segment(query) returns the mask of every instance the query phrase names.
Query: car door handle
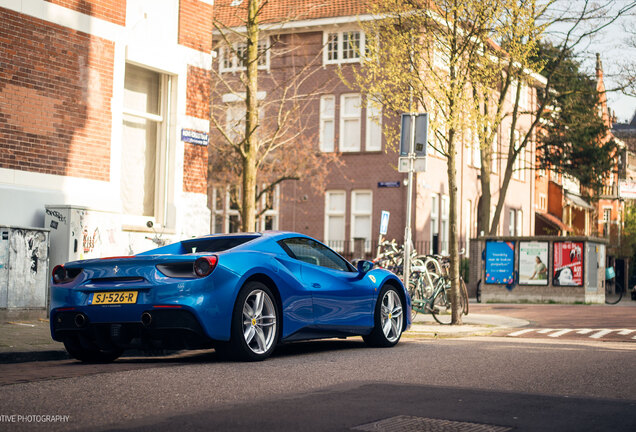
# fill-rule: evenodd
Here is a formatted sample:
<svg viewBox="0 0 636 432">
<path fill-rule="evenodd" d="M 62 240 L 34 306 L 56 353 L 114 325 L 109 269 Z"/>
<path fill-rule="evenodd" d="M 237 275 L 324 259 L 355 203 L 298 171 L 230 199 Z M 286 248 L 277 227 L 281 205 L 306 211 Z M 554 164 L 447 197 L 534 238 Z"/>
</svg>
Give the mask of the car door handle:
<svg viewBox="0 0 636 432">
<path fill-rule="evenodd" d="M 318 283 L 313 283 L 312 286 L 314 288 L 321 288 L 321 285 Z"/>
</svg>

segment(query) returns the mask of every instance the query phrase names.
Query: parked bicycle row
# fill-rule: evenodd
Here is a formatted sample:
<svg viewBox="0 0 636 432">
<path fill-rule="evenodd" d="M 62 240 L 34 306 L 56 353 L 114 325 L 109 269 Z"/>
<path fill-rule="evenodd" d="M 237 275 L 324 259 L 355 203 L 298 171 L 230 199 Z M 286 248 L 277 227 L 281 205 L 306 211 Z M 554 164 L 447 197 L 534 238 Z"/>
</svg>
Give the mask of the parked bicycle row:
<svg viewBox="0 0 636 432">
<path fill-rule="evenodd" d="M 451 279 L 449 273 L 450 262 L 448 257 L 430 254 L 422 255 L 413 250 L 410 260 L 411 264 L 411 270 L 408 283 L 408 290 L 411 297 L 412 310 L 410 316 L 414 319 L 417 313 L 431 313 L 434 319 L 441 324 L 451 324 L 452 318 L 452 300 Z M 404 257 L 404 250 L 403 245 L 398 245 L 395 240 L 380 242 L 377 256 L 373 261 L 376 266 L 387 269 L 398 275 L 403 275 Z M 460 285 L 459 296 L 457 300 L 459 313 L 467 315 L 469 311 L 468 295 L 465 283 L 460 275 Z"/>
</svg>

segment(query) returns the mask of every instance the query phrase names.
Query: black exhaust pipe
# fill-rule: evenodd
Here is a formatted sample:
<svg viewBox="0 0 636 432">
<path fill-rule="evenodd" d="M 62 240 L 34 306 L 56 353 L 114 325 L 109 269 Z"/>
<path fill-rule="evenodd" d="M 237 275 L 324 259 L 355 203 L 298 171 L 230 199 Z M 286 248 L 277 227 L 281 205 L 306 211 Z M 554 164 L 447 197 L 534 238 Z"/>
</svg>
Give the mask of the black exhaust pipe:
<svg viewBox="0 0 636 432">
<path fill-rule="evenodd" d="M 75 315 L 74 320 L 76 327 L 81 328 L 85 326 L 87 322 L 87 318 L 84 314 L 80 313 L 79 313 Z"/>
<path fill-rule="evenodd" d="M 152 315 L 148 312 L 144 312 L 141 316 L 141 321 L 144 327 L 150 327 L 150 326 L 152 322 Z"/>
</svg>

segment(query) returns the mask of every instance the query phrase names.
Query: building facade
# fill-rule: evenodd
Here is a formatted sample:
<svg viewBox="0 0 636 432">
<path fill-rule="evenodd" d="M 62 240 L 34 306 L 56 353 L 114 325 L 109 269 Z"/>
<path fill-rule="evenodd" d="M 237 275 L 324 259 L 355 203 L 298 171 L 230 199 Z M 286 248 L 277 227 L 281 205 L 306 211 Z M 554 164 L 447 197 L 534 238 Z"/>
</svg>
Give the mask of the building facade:
<svg viewBox="0 0 636 432">
<path fill-rule="evenodd" d="M 209 233 L 210 217 L 207 201 L 207 145 L 209 126 L 209 72 L 212 60 L 211 52 L 212 0 L 84 0 L 0 0 L 0 195 L 0 224 L 42 227 L 46 217 L 45 206 L 76 206 L 106 215 L 101 219 L 109 228 L 102 227 L 98 242 L 109 243 L 122 254 L 141 252 L 157 245 L 148 239 L 154 235 L 146 223 L 152 222 L 160 237 L 159 241 Z M 89 229 L 86 234 L 93 239 L 95 233 Z"/>
<path fill-rule="evenodd" d="M 381 130 L 391 116 L 367 102 L 364 95 L 344 84 L 340 77 L 351 77 L 351 69 L 359 65 L 366 41 L 359 22 L 370 18 L 365 11 L 364 2 L 333 1 L 323 7 L 291 1 L 279 4 L 280 9 L 266 7 L 261 18 L 268 24 L 263 25 L 262 37 L 271 39 L 281 34 L 294 36 L 294 47 L 286 52 L 304 54 L 291 60 L 282 58 L 275 61 L 275 48 L 263 71 L 265 83 L 279 72 L 276 63 L 289 64 L 309 58 L 316 62 L 312 67 L 311 105 L 305 115 L 307 143 L 320 152 L 337 154 L 342 164 L 329 170 L 322 192 L 316 193 L 311 186 L 312 179 L 283 182 L 277 193 L 274 228 L 297 231 L 316 237 L 350 257 L 357 243 L 368 256 L 374 255 L 377 244 L 381 211 L 390 211 L 390 221 L 386 238 L 403 242 L 406 218 L 407 175 L 398 171 L 398 150 L 389 146 Z M 415 175 L 413 222 L 415 248 L 422 253 L 449 253 L 449 198 L 445 159 L 430 149 L 425 172 Z M 534 143 L 522 152 L 515 166 L 502 213 L 498 232 L 502 235 L 528 235 L 534 233 L 535 209 Z M 458 155 L 458 224 L 461 248 L 468 250 L 468 240 L 477 236 L 477 208 L 480 196 L 480 148 L 469 141 L 470 131 L 464 131 Z M 504 121 L 497 135 L 492 177 L 493 199 L 495 204 L 502 184 L 510 136 L 521 137 L 530 120 L 522 118 L 513 132 L 509 122 Z M 215 16 L 227 25 L 240 27 L 239 9 L 232 9 L 230 2 L 216 1 Z M 229 227 L 238 227 L 230 218 L 239 214 L 218 210 L 220 221 L 212 230 L 220 232 Z M 542 84 L 533 82 L 522 89 L 522 102 L 527 109 L 535 103 L 535 85 Z M 220 74 L 234 74 L 221 54 L 216 66 Z M 212 184 L 211 189 L 217 197 L 217 190 L 225 190 L 226 186 Z M 266 83 L 262 94 L 263 100 L 268 101 Z M 228 105 L 226 119 L 231 118 L 232 107 Z M 224 121 L 222 111 L 218 121 Z"/>
</svg>

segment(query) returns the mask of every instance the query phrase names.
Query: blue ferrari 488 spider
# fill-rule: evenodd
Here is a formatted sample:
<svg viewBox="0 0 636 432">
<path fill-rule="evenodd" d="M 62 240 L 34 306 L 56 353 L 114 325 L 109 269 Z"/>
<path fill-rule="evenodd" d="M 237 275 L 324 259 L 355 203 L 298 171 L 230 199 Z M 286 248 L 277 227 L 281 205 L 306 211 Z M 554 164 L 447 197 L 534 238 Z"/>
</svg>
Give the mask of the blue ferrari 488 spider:
<svg viewBox="0 0 636 432">
<path fill-rule="evenodd" d="M 52 274 L 50 326 L 53 339 L 63 342 L 70 356 L 85 362 L 107 362 L 115 360 L 127 349 L 190 349 L 215 348 L 219 353 L 243 360 L 261 360 L 267 358 L 279 343 L 320 338 L 362 336 L 368 345 L 386 347 L 397 344 L 402 334 L 410 325 L 410 299 L 402 283 L 394 274 L 382 269 L 372 269 L 372 262 L 360 261 L 356 268 L 327 246 L 305 235 L 287 232 L 267 232 L 250 234 L 213 235 L 190 239 L 132 256 L 76 261 L 55 267 Z"/>
</svg>

